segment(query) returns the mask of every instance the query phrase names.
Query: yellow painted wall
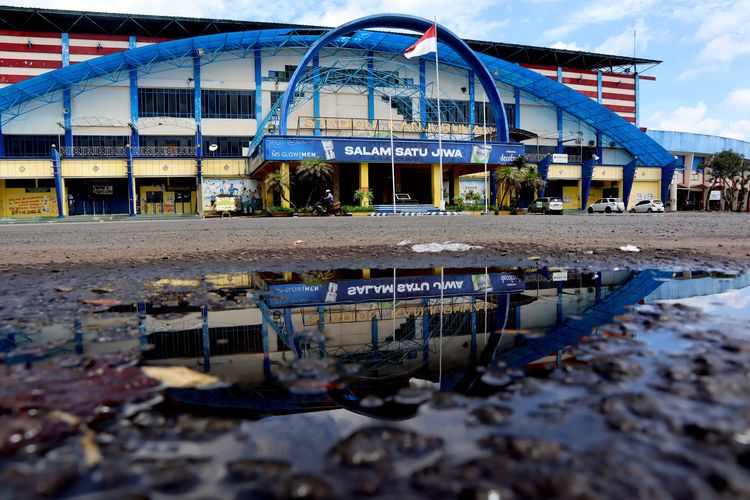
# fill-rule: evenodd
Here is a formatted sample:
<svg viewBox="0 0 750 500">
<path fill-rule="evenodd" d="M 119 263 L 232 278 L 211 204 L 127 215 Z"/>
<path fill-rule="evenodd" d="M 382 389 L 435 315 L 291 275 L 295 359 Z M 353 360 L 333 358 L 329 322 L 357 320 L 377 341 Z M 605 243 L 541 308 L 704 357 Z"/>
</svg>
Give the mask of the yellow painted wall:
<svg viewBox="0 0 750 500">
<path fill-rule="evenodd" d="M 19 159 L 2 159 L 0 162 L 0 178 L 52 178 L 54 174 L 51 160 Z"/>
<path fill-rule="evenodd" d="M 283 196 L 281 198 L 281 207 L 285 208 L 289 208 L 290 204 L 288 200 L 290 199 L 290 179 L 291 181 L 289 163 L 285 162 L 281 162 L 280 171 L 284 177 L 287 180 L 286 185 L 284 188 Z"/>
<path fill-rule="evenodd" d="M 621 166 L 595 166 L 593 173 L 592 180 L 622 180 L 623 176 L 623 170 Z"/>
<path fill-rule="evenodd" d="M 248 166 L 247 159 L 238 158 L 218 159 L 208 159 L 204 158 L 202 161 L 202 175 L 210 177 L 220 177 L 224 176 L 231 177 L 235 177 L 247 175 L 248 171 Z"/>
<path fill-rule="evenodd" d="M 197 195 L 196 191 L 190 191 L 190 203 L 185 202 L 183 212 L 183 203 L 175 203 L 175 192 L 170 190 L 169 186 L 154 185 L 150 186 L 142 185 L 139 189 L 139 195 L 140 213 L 144 215 L 161 214 L 188 214 L 196 212 L 197 202 Z M 163 192 L 163 204 L 146 202 L 147 197 L 146 193 L 150 191 L 158 191 Z"/>
<path fill-rule="evenodd" d="M 125 159 L 67 159 L 62 161 L 62 174 L 64 178 L 122 178 L 127 177 L 127 164 Z"/>
<path fill-rule="evenodd" d="M 580 197 L 580 181 L 578 186 L 562 186 L 563 205 L 564 209 L 580 209 L 581 200 Z M 570 202 L 568 203 L 565 202 L 566 198 L 570 198 Z"/>
<path fill-rule="evenodd" d="M 365 162 L 359 163 L 359 187 L 362 189 L 369 188 L 369 163 Z M 369 201 L 364 197 L 360 202 L 360 206 L 369 206 Z"/>
<path fill-rule="evenodd" d="M 661 181 L 661 168 L 655 167 L 639 167 L 636 170 L 635 181 Z"/>
<path fill-rule="evenodd" d="M 596 187 L 592 186 L 589 191 L 588 202 L 587 200 L 588 207 L 594 203 L 598 200 L 603 197 L 603 187 Z"/>
<path fill-rule="evenodd" d="M 637 180 L 633 185 L 630 196 L 628 206 L 629 209 L 633 207 L 637 202 L 643 199 L 648 199 L 648 194 L 655 200 L 660 199 L 660 181 L 643 181 Z M 638 199 L 638 195 L 642 195 L 640 199 Z"/>
<path fill-rule="evenodd" d="M 40 193 L 27 193 L 24 188 L 5 188 L 4 181 L 0 190 L 0 201 L 2 205 L 0 212 L 3 217 L 15 218 L 42 217 L 58 217 L 58 209 L 55 188 L 50 188 L 50 192 Z"/>
<path fill-rule="evenodd" d="M 133 159 L 133 169 L 135 177 L 163 177 L 186 176 L 197 176 L 197 165 L 195 159 L 154 158 L 152 159 Z"/>
<path fill-rule="evenodd" d="M 561 179 L 571 179 L 576 180 L 581 178 L 581 165 L 568 165 L 550 164 L 548 172 L 548 180 Z"/>
</svg>

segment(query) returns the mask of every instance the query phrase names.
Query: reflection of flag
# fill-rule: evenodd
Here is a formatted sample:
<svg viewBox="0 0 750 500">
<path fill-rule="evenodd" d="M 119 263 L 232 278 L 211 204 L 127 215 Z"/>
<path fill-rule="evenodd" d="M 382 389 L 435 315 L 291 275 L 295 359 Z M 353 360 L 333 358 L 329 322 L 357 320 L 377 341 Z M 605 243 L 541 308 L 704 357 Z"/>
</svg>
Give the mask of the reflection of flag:
<svg viewBox="0 0 750 500">
<path fill-rule="evenodd" d="M 436 25 L 431 26 L 417 42 L 404 51 L 404 56 L 409 59 L 434 52 L 437 52 L 437 46 Z"/>
</svg>

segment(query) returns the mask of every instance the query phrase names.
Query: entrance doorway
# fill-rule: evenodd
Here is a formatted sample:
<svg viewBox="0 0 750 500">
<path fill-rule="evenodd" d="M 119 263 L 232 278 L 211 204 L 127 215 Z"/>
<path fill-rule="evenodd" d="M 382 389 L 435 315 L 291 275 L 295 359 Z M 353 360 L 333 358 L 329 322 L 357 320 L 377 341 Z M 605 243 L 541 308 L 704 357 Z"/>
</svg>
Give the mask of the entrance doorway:
<svg viewBox="0 0 750 500">
<path fill-rule="evenodd" d="M 68 212 L 69 216 L 82 215 L 101 215 L 128 214 L 128 196 L 127 179 L 66 179 Z"/>
</svg>

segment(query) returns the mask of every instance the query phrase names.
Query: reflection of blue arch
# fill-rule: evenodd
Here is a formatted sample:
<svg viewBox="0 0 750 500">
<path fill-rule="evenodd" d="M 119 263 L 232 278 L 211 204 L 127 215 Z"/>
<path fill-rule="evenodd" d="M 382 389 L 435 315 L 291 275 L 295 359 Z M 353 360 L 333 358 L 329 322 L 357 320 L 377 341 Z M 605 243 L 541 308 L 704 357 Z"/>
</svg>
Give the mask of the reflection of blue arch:
<svg viewBox="0 0 750 500">
<path fill-rule="evenodd" d="M 71 87 L 74 96 L 93 87 L 81 84 L 94 79 L 109 83 L 126 80 L 130 69 L 148 68 L 161 61 L 184 61 L 184 67 L 193 67 L 193 57 L 203 51 L 206 57 L 222 52 L 245 53 L 252 49 L 308 48 L 318 39 L 313 35 L 297 35 L 293 29 L 273 29 L 246 32 L 224 33 L 159 43 L 95 58 L 37 76 L 16 84 L 0 89 L 0 111 L 4 123 L 16 116 L 35 109 L 31 101 L 40 100 L 39 106 L 63 100 L 60 90 Z M 556 106 L 612 139 L 638 158 L 639 164 L 664 167 L 674 160 L 673 156 L 656 141 L 616 114 L 590 98 L 550 78 L 518 65 L 482 54 L 480 58 L 491 71 L 495 80 L 522 90 L 532 96 Z M 400 34 L 366 31 L 358 31 L 350 36 L 342 37 L 334 42 L 336 48 L 391 53 L 401 53 L 414 42 L 414 37 Z M 466 64 L 450 47 L 440 54 L 441 62 L 450 65 L 465 68 Z M 666 186 L 671 178 L 671 173 L 665 172 Z"/>
<path fill-rule="evenodd" d="M 290 105 L 294 91 L 306 68 L 320 51 L 336 39 L 360 30 L 379 27 L 402 29 L 417 31 L 426 31 L 434 24 L 429 20 L 414 16 L 395 14 L 386 14 L 369 16 L 344 24 L 330 31 L 324 35 L 313 44 L 300 62 L 290 80 L 282 101 L 279 125 L 281 135 L 287 135 L 287 122 Z M 437 31 L 438 41 L 445 43 L 474 71 L 484 89 L 494 113 L 498 140 L 504 142 L 509 141 L 507 122 L 503 104 L 492 77 L 487 69 L 474 52 L 463 40 L 442 26 L 438 26 Z"/>
</svg>

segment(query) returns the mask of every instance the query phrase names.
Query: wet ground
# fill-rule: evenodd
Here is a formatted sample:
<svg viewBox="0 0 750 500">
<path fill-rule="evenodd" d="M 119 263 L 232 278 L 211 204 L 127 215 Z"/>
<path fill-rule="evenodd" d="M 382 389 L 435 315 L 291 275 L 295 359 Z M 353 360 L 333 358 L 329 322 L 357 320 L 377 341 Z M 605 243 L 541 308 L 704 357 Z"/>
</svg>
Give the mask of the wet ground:
<svg viewBox="0 0 750 500">
<path fill-rule="evenodd" d="M 491 255 L 442 252 L 425 258 L 444 267 L 422 267 L 419 253 L 410 267 L 325 268 L 325 261 L 310 259 L 304 267 L 282 262 L 250 270 L 244 262 L 185 263 L 185 253 L 132 270 L 130 262 L 112 266 L 96 265 L 94 242 L 108 253 L 132 230 L 102 224 L 79 243 L 94 264 L 64 266 L 35 257 L 3 272 L 0 329 L 0 478 L 4 498 L 54 497 L 223 498 L 542 498 L 750 498 L 750 279 L 737 252 L 721 266 L 697 267 L 687 260 L 667 266 L 617 267 L 609 260 L 631 255 L 615 248 L 601 261 L 579 251 L 568 259 L 584 261 L 561 268 L 550 255 L 509 254 L 484 267 Z M 411 244 L 397 247 L 407 261 L 414 253 Z M 67 252 L 66 235 L 49 253 Z M 423 244 L 419 231 L 411 231 L 413 242 Z M 528 217 L 546 225 L 550 217 Z"/>
</svg>

